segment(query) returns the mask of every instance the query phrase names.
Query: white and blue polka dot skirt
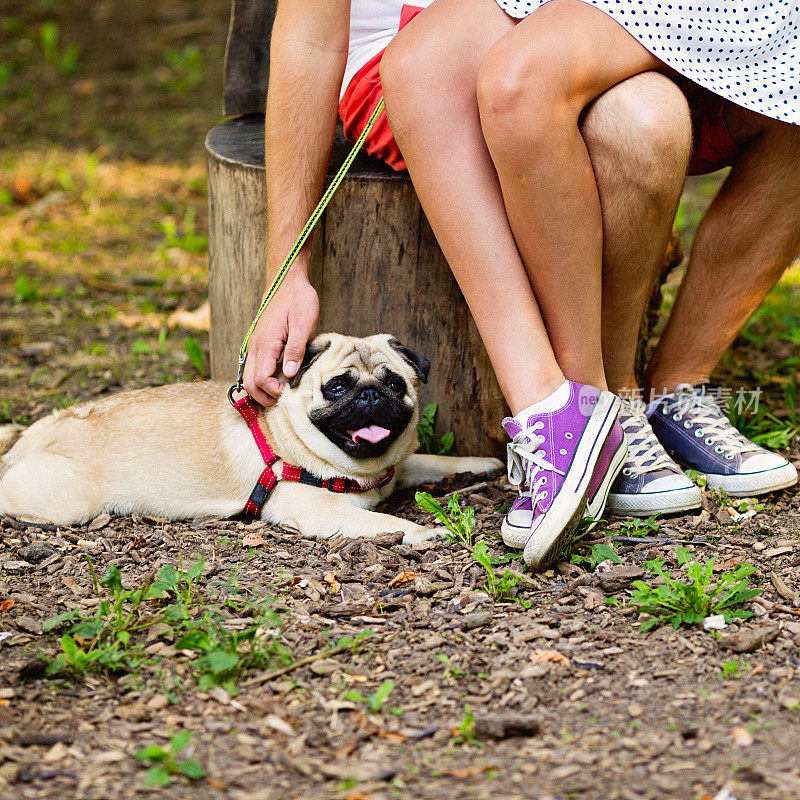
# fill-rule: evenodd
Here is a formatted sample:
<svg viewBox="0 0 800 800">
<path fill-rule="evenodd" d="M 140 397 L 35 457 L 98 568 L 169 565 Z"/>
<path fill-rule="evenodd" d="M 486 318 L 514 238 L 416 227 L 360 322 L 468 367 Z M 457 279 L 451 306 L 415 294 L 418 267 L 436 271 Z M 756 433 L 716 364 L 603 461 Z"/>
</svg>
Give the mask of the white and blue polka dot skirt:
<svg viewBox="0 0 800 800">
<path fill-rule="evenodd" d="M 621 24 L 653 54 L 692 81 L 735 103 L 773 118 L 800 125 L 800 3 L 787 0 L 714 0 L 710 2 L 657 2 L 653 0 L 583 0 L 603 10 Z M 496 0 L 511 17 L 524 18 L 548 0 Z"/>
</svg>

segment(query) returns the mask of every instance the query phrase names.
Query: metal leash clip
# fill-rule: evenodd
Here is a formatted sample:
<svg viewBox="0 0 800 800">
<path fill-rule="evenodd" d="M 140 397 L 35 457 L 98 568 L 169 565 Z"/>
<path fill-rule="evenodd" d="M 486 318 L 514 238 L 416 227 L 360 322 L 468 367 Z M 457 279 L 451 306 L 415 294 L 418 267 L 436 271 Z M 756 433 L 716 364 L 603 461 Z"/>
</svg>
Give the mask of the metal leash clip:
<svg viewBox="0 0 800 800">
<path fill-rule="evenodd" d="M 244 354 L 240 354 L 239 359 L 237 377 L 236 382 L 229 387 L 227 394 L 228 399 L 231 405 L 235 407 L 236 401 L 234 398 L 234 394 L 238 392 L 244 392 L 243 377 L 244 368 L 246 357 L 246 353 Z"/>
</svg>

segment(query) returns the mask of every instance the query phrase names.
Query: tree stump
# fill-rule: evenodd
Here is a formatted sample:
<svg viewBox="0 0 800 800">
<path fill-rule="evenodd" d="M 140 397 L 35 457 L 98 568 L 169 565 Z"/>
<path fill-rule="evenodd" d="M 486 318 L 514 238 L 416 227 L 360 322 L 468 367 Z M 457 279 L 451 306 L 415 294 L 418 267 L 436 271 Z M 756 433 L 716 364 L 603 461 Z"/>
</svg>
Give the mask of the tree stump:
<svg viewBox="0 0 800 800">
<path fill-rule="evenodd" d="M 321 298 L 319 330 L 361 336 L 386 331 L 432 360 L 430 380 L 423 390 L 422 403 L 438 403 L 438 432 L 454 431 L 457 452 L 476 455 L 505 454 L 505 437 L 499 422 L 508 411 L 471 315 L 423 213 L 407 174 L 397 172 L 362 153 L 333 199 L 317 229 L 312 245 L 311 278 Z M 211 378 L 226 381 L 235 379 L 239 345 L 256 312 L 265 286 L 265 196 L 263 115 L 247 115 L 215 126 L 206 137 L 209 197 L 209 291 L 211 311 Z M 328 174 L 334 174 L 350 147 L 338 136 Z"/>
</svg>

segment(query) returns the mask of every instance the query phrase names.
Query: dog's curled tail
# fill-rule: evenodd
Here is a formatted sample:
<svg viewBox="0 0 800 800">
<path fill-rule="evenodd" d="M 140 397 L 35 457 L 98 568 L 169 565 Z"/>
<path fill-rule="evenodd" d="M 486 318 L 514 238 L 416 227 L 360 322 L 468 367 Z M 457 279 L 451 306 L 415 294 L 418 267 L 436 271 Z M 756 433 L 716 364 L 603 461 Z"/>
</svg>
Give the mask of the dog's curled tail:
<svg viewBox="0 0 800 800">
<path fill-rule="evenodd" d="M 0 456 L 8 452 L 21 435 L 24 429 L 22 427 L 11 424 L 9 425 L 0 425 Z"/>
</svg>

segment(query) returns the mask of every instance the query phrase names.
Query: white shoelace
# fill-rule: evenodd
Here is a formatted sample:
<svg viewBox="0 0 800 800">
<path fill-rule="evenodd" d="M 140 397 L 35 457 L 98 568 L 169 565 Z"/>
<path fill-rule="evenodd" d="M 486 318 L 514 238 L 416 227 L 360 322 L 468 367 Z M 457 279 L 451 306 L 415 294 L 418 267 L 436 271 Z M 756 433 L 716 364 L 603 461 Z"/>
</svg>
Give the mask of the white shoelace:
<svg viewBox="0 0 800 800">
<path fill-rule="evenodd" d="M 706 446 L 713 446 L 716 454 L 724 454 L 731 460 L 735 455 L 747 452 L 756 452 L 761 449 L 745 437 L 731 425 L 730 421 L 710 395 L 698 394 L 696 389 L 689 384 L 680 384 L 675 391 L 675 400 L 666 406 L 674 422 L 683 422 L 685 429 L 694 429 L 696 438 L 704 438 Z"/>
<path fill-rule="evenodd" d="M 639 475 L 664 469 L 674 469 L 675 465 L 655 435 L 643 411 L 634 408 L 630 400 L 623 397 L 619 417 L 628 445 L 628 454 L 627 461 L 624 471 L 626 475 Z"/>
<path fill-rule="evenodd" d="M 518 488 L 520 495 L 530 497 L 534 511 L 538 502 L 547 498 L 548 490 L 541 491 L 542 487 L 546 482 L 546 475 L 539 474 L 545 469 L 563 475 L 565 474 L 546 460 L 544 450 L 540 449 L 540 445 L 545 442 L 545 437 L 534 433 L 544 427 L 542 422 L 538 421 L 530 428 L 517 435 L 507 446 L 507 465 L 509 482 Z"/>
</svg>

